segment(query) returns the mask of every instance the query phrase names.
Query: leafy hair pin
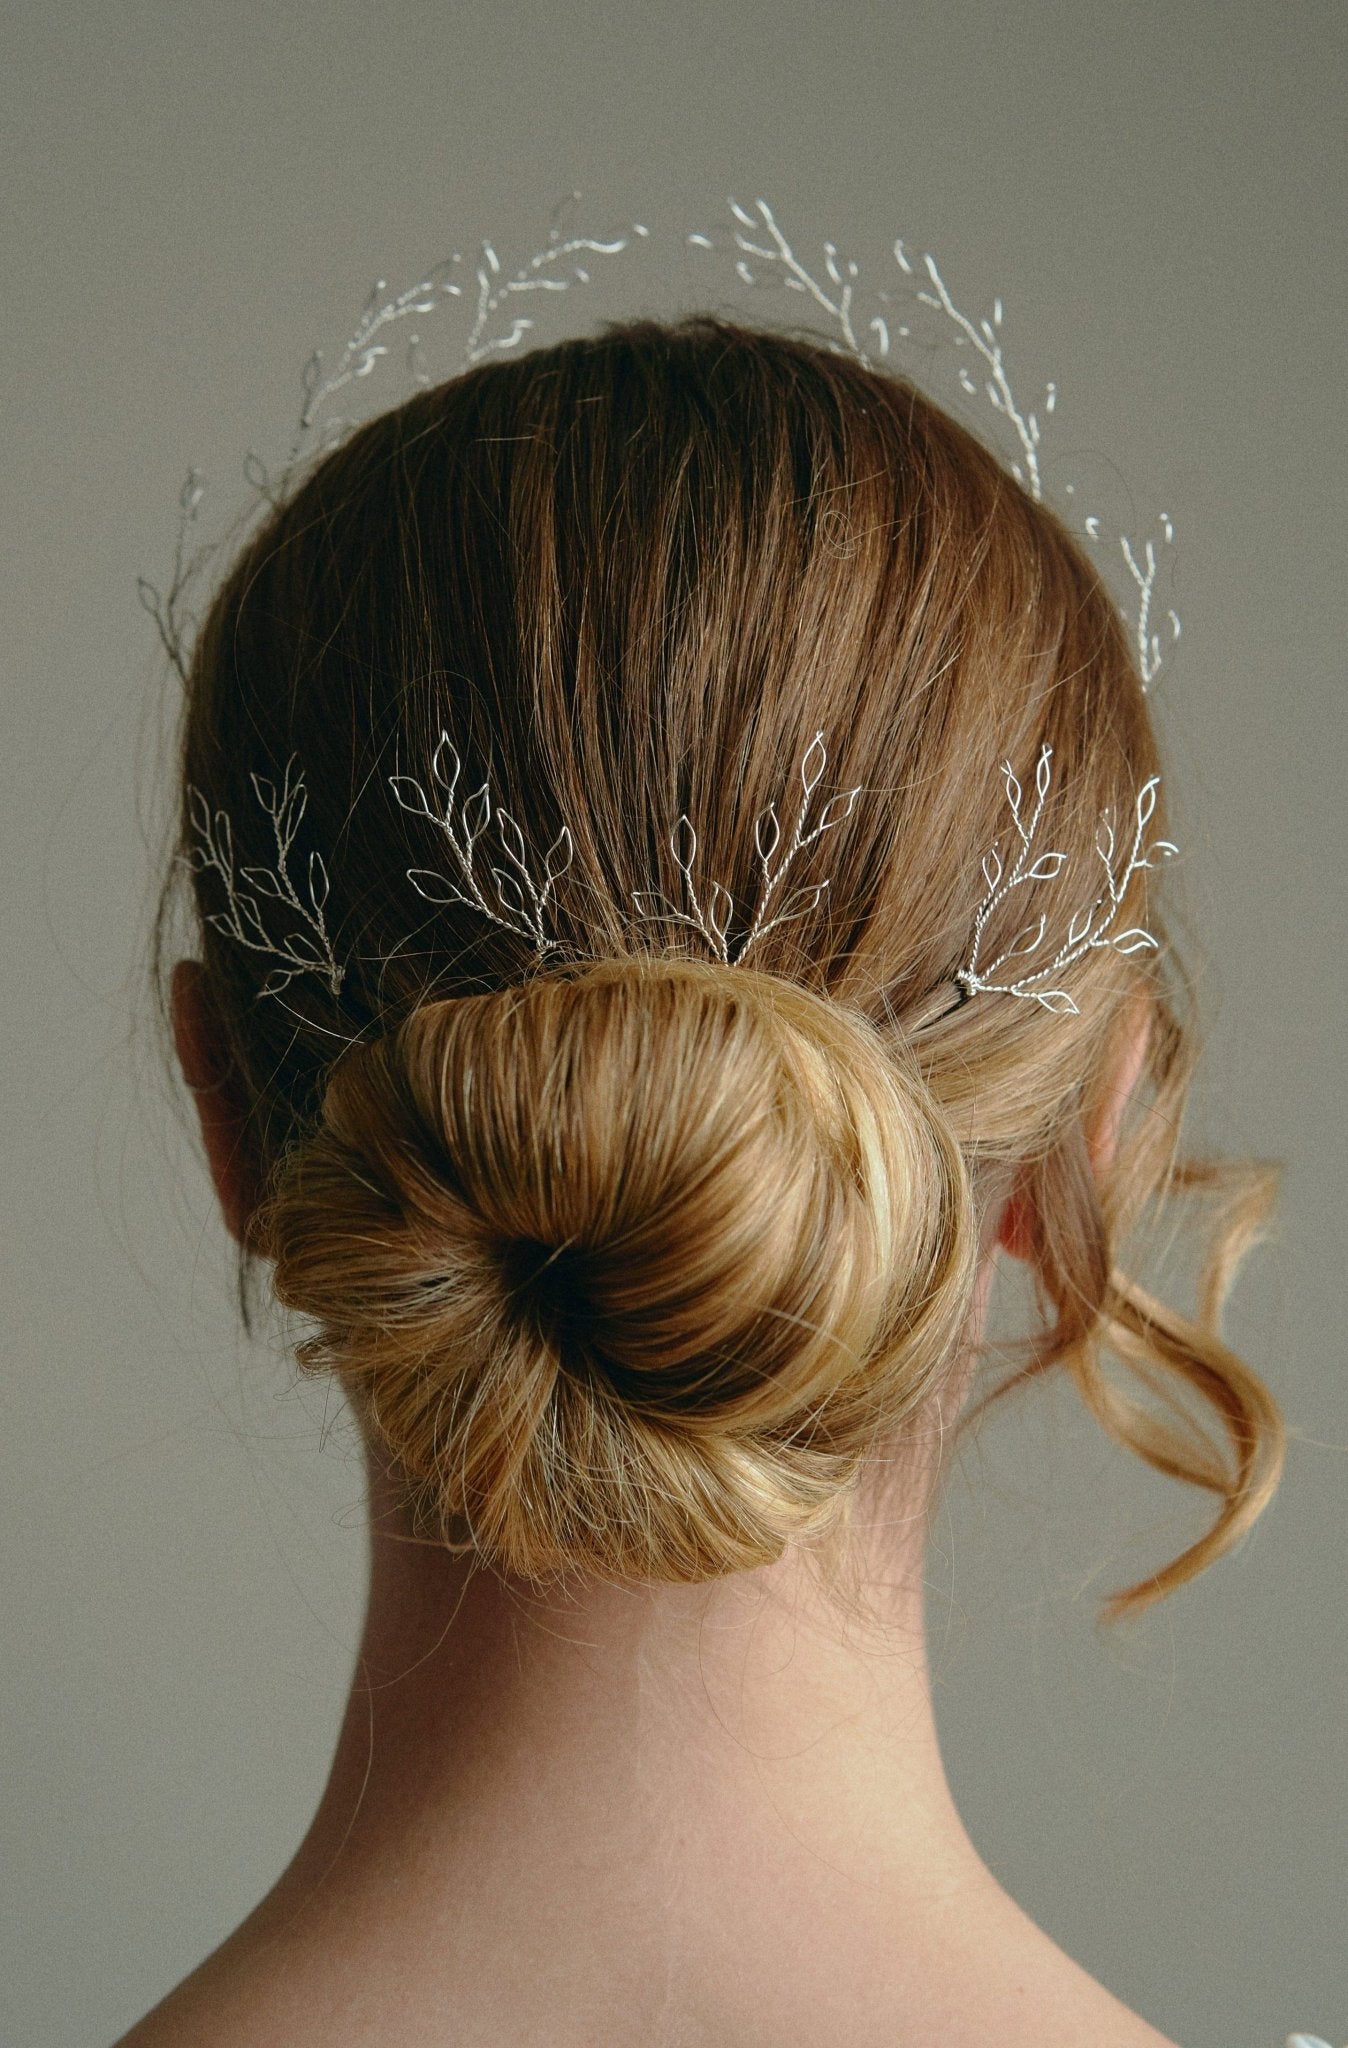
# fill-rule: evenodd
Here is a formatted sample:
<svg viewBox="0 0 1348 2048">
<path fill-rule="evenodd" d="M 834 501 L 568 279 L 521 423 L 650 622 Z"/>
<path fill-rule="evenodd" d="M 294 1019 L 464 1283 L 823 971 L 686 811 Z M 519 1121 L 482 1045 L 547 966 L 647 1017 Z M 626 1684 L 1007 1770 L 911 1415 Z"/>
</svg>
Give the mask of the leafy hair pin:
<svg viewBox="0 0 1348 2048">
<path fill-rule="evenodd" d="M 462 904 L 474 908 L 502 928 L 531 939 L 542 956 L 559 942 L 546 931 L 545 920 L 554 884 L 570 865 L 573 850 L 570 829 L 564 825 L 545 854 L 541 885 L 530 874 L 522 831 L 510 813 L 496 807 L 494 818 L 502 853 L 514 872 L 491 865 L 496 905 L 487 898 L 474 870 L 474 851 L 493 818 L 492 798 L 486 781 L 462 802 L 455 820 L 455 794 L 461 771 L 461 760 L 447 733 L 442 731 L 431 762 L 431 777 L 444 793 L 438 808 L 433 806 L 422 784 L 412 776 L 392 775 L 387 779 L 401 808 L 427 818 L 443 834 L 461 880 L 457 883 L 435 870 L 411 868 L 405 872 L 416 890 L 429 902 L 440 905 Z"/>
<path fill-rule="evenodd" d="M 280 995 L 300 973 L 315 972 L 326 981 L 333 997 L 340 993 L 345 971 L 334 954 L 324 915 L 330 884 L 321 853 L 310 851 L 301 883 L 290 873 L 290 857 L 307 804 L 307 793 L 295 755 L 287 763 L 280 791 L 272 781 L 253 772 L 249 778 L 259 803 L 271 820 L 276 850 L 275 867 L 247 866 L 236 873 L 231 820 L 222 808 L 212 812 L 203 792 L 193 784 L 188 787 L 189 816 L 197 840 L 182 857 L 195 873 L 215 872 L 225 886 L 226 909 L 207 914 L 207 922 L 246 949 L 275 956 L 281 963 L 262 983 L 257 995 Z M 259 898 L 279 907 L 270 913 L 273 921 L 293 912 L 300 925 L 278 939 L 271 935 Z"/>
<path fill-rule="evenodd" d="M 775 928 L 808 915 L 818 904 L 829 885 L 828 879 L 793 891 L 771 919 L 767 914 L 797 855 L 851 815 L 860 786 L 830 797 L 817 823 L 807 833 L 804 828 L 811 801 L 827 761 L 822 732 L 816 732 L 799 769 L 803 795 L 789 845 L 773 865 L 783 836 L 775 805 L 770 804 L 755 821 L 755 845 L 761 876 L 759 897 L 751 925 L 732 955 L 728 933 L 735 906 L 730 892 L 719 882 L 712 882 L 706 906 L 700 900 L 693 874 L 698 844 L 696 831 L 686 813 L 680 816 L 669 837 L 669 847 L 684 878 L 690 910 L 682 910 L 659 892 L 632 891 L 640 917 L 684 923 L 698 930 L 722 961 L 732 965 L 742 962 L 753 945 Z"/>
<path fill-rule="evenodd" d="M 1131 875 L 1173 856 L 1178 849 L 1166 838 L 1144 845 L 1145 832 L 1156 806 L 1159 776 L 1150 777 L 1135 797 L 1133 839 L 1121 867 L 1118 841 L 1109 809 L 1102 814 L 1096 837 L 1096 851 L 1104 869 L 1104 885 L 1089 906 L 1073 913 L 1064 942 L 1047 962 L 997 979 L 1010 962 L 1035 959 L 1044 943 L 1048 925 L 1045 911 L 1020 931 L 1009 947 L 984 966 L 980 958 L 985 930 L 995 911 L 1018 891 L 1033 883 L 1055 878 L 1067 859 L 1056 849 L 1035 854 L 1034 845 L 1050 785 L 1053 748 L 1045 742 L 1036 765 L 1034 800 L 1027 816 L 1023 813 L 1023 789 L 1008 760 L 1002 767 L 1018 847 L 1009 869 L 997 841 L 983 858 L 982 871 L 988 889 L 976 913 L 972 949 L 966 965 L 953 977 L 964 1001 L 977 992 L 1004 993 L 1033 1000 L 1059 1014 L 1078 1014 L 1078 1005 L 1067 990 L 1051 984 L 1090 950 L 1111 948 L 1129 955 L 1158 948 L 1159 940 L 1142 926 L 1113 931 Z"/>
</svg>

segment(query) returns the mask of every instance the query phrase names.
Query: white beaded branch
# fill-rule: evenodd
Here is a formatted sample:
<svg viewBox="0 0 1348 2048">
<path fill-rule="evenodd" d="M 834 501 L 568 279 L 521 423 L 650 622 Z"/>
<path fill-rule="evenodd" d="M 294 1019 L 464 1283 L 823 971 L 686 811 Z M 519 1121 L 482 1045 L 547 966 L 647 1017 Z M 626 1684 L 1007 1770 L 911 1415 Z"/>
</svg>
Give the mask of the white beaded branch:
<svg viewBox="0 0 1348 2048">
<path fill-rule="evenodd" d="M 860 264 L 841 255 L 835 242 L 825 241 L 822 275 L 815 274 L 795 253 L 766 201 L 759 199 L 752 212 L 731 198 L 736 278 L 751 289 L 768 276 L 809 300 L 834 324 L 841 350 L 865 364 L 890 360 L 893 342 L 913 340 L 911 325 L 890 319 L 893 294 L 882 288 L 873 295 L 878 310 L 865 323 L 866 344 L 859 337 Z M 1012 474 L 1034 500 L 1043 501 L 1040 453 L 1043 431 L 1038 409 L 1021 405 L 1014 392 L 1002 344 L 1003 300 L 995 296 L 990 317 L 971 318 L 957 305 L 933 256 L 928 252 L 920 259 L 929 284 L 915 289 L 916 302 L 940 314 L 954 330 L 954 343 L 982 359 L 977 376 L 964 361 L 957 374 L 962 389 L 972 397 L 981 393 L 1010 426 L 1020 451 L 1010 464 Z M 1140 545 L 1127 535 L 1118 535 L 1120 549 L 1137 593 L 1133 633 L 1144 691 L 1155 679 L 1163 664 L 1162 638 L 1154 626 L 1157 544 L 1151 537 Z M 896 238 L 891 253 L 906 279 L 918 275 L 902 238 Z M 1173 545 L 1174 523 L 1165 512 L 1159 516 L 1161 546 Z M 717 246 L 714 237 L 700 232 L 688 235 L 689 244 L 711 252 Z M 1085 535 L 1094 542 L 1101 538 L 1101 519 L 1093 514 L 1084 519 Z M 1056 408 L 1057 384 L 1046 383 L 1042 412 L 1050 416 Z M 1171 642 L 1180 638 L 1181 622 L 1172 608 L 1166 614 Z"/>
<path fill-rule="evenodd" d="M 540 291 L 552 293 L 566 292 L 572 282 L 590 283 L 590 272 L 583 259 L 589 255 L 610 256 L 623 252 L 631 238 L 646 239 L 650 231 L 641 223 L 633 223 L 629 234 L 603 239 L 580 235 L 567 237 L 555 230 L 544 250 L 533 255 L 512 275 L 507 276 L 491 242 L 483 241 L 476 276 L 477 288 L 476 315 L 465 346 L 465 361 L 472 366 L 490 355 L 512 352 L 536 324 L 530 316 L 514 315 L 504 334 L 492 337 L 489 324 L 502 305 L 521 295 Z M 570 267 L 570 276 L 559 275 L 558 265 Z"/>
<path fill-rule="evenodd" d="M 455 863 L 462 887 L 435 870 L 412 868 L 405 872 L 415 888 L 427 901 L 439 905 L 462 904 L 476 909 L 500 927 L 533 940 L 541 956 L 559 943 L 547 930 L 545 921 L 554 884 L 570 865 L 573 850 L 570 830 L 564 825 L 544 856 L 542 883 L 535 883 L 528 866 L 522 829 L 508 812 L 493 806 L 487 781 L 464 800 L 455 819 L 455 793 L 461 772 L 460 758 L 447 733 L 442 731 L 431 762 L 431 776 L 444 795 L 434 807 L 421 783 L 411 776 L 393 775 L 387 779 L 401 808 L 429 819 L 443 835 Z M 474 871 L 474 854 L 494 815 L 502 853 L 515 873 L 491 865 L 496 902 L 489 901 Z"/>
<path fill-rule="evenodd" d="M 537 323 L 523 314 L 512 315 L 504 332 L 493 335 L 492 322 L 502 306 L 523 295 L 537 292 L 564 293 L 573 282 L 589 283 L 585 257 L 617 255 L 628 246 L 628 234 L 602 239 L 586 235 L 564 235 L 555 225 L 544 248 L 527 258 L 514 272 L 508 272 L 491 240 L 482 241 L 475 270 L 474 317 L 464 344 L 463 360 L 469 367 L 494 354 L 513 352 Z M 376 338 L 409 316 L 432 314 L 444 298 L 464 298 L 464 288 L 454 276 L 463 259 L 457 250 L 414 285 L 392 295 L 382 277 L 372 288 L 356 326 L 331 371 L 325 375 L 322 354 L 314 350 L 301 375 L 302 404 L 294 453 L 313 429 L 328 400 L 355 380 L 370 376 L 379 360 L 391 353 L 391 342 Z M 419 335 L 414 330 L 408 336 L 408 366 L 416 383 L 430 382 L 421 362 Z M 633 224 L 630 235 L 643 239 L 649 232 L 642 224 Z M 332 421 L 332 431 L 341 431 L 349 422 Z"/>
<path fill-rule="evenodd" d="M 207 914 L 207 922 L 249 950 L 272 955 L 281 962 L 260 986 L 258 995 L 280 995 L 300 973 L 315 972 L 325 979 L 332 995 L 340 994 L 345 970 L 335 958 L 324 915 L 330 884 L 321 854 L 311 850 L 304 868 L 303 896 L 290 870 L 290 857 L 307 804 L 307 795 L 296 757 L 290 757 L 279 792 L 273 782 L 254 773 L 249 777 L 258 802 L 271 820 L 276 850 L 275 867 L 246 866 L 236 875 L 231 820 L 222 808 L 213 813 L 201 789 L 188 785 L 189 818 L 197 840 L 182 857 L 195 873 L 215 872 L 225 887 L 226 910 Z M 268 929 L 259 897 L 280 906 L 273 918 L 288 910 L 296 914 L 302 926 L 276 939 Z"/>
<path fill-rule="evenodd" d="M 998 840 L 983 858 L 982 869 L 987 891 L 975 915 L 973 945 L 967 964 L 953 977 L 966 999 L 977 992 L 1003 993 L 1033 1000 L 1054 1013 L 1078 1014 L 1078 1004 L 1064 988 L 1051 984 L 1090 950 L 1109 947 L 1126 954 L 1158 949 L 1158 939 L 1140 926 L 1113 931 L 1132 875 L 1176 854 L 1175 843 L 1162 838 L 1144 846 L 1145 831 L 1156 807 L 1159 776 L 1150 777 L 1135 797 L 1133 839 L 1122 864 L 1111 814 L 1106 808 L 1097 827 L 1096 851 L 1104 870 L 1104 885 L 1089 906 L 1074 913 L 1064 942 L 1047 962 L 998 980 L 1010 961 L 1035 959 L 1044 943 L 1048 927 L 1046 912 L 1025 927 L 1001 954 L 984 966 L 979 959 L 988 922 L 1006 901 L 1029 884 L 1055 878 L 1067 857 L 1055 849 L 1035 854 L 1034 845 L 1050 786 L 1052 746 L 1044 744 L 1036 768 L 1034 801 L 1027 817 L 1022 810 L 1023 791 L 1009 761 L 1002 765 L 1017 843 L 1015 859 L 1007 869 Z"/>
<path fill-rule="evenodd" d="M 244 476 L 263 502 L 279 503 L 301 459 L 344 435 L 356 423 L 327 410 L 334 395 L 370 376 L 393 351 L 393 329 L 452 300 L 473 308 L 459 360 L 464 367 L 517 349 L 537 325 L 531 316 L 514 310 L 528 294 L 556 295 L 590 281 L 590 257 L 608 258 L 652 239 L 648 227 L 634 222 L 621 233 L 603 237 L 570 232 L 561 217 L 579 196 L 573 193 L 555 213 L 545 246 L 511 270 L 490 240 L 480 242 L 471 288 L 457 250 L 410 286 L 391 294 L 385 280 L 377 280 L 352 333 L 329 368 L 315 350 L 301 374 L 301 409 L 288 454 L 276 475 L 252 452 L 244 461 Z M 897 344 L 914 341 L 913 330 L 886 287 L 873 292 L 874 312 L 862 319 L 860 265 L 827 240 L 818 273 L 798 257 L 764 199 L 751 210 L 729 199 L 735 279 L 750 289 L 772 279 L 810 301 L 837 333 L 836 346 L 865 364 L 889 362 Z M 1014 390 L 1003 347 L 1004 301 L 995 296 L 989 316 L 972 318 L 958 306 L 933 255 L 922 255 L 923 284 L 902 238 L 895 238 L 891 251 L 913 302 L 937 314 L 966 354 L 958 371 L 959 386 L 971 397 L 982 393 L 1016 438 L 1011 472 L 1035 500 L 1044 495 L 1041 462 L 1042 420 L 1055 411 L 1058 388 L 1049 381 L 1040 408 L 1022 405 Z M 202 477 L 192 470 L 179 498 L 179 528 L 173 575 L 164 591 L 143 577 L 138 589 L 172 663 L 185 678 L 196 622 L 184 595 L 215 550 L 211 542 L 190 551 L 203 492 Z M 1163 635 L 1157 628 L 1158 541 L 1120 534 L 1117 539 L 1135 592 L 1132 631 L 1144 690 L 1154 681 L 1163 664 Z M 406 344 L 406 369 L 414 385 L 430 384 L 414 329 Z M 694 247 L 714 252 L 716 237 L 696 231 L 685 238 Z M 1161 513 L 1159 548 L 1173 545 L 1173 521 Z M 1094 514 L 1083 520 L 1087 539 L 1100 541 L 1102 521 Z M 1180 619 L 1171 607 L 1165 613 L 1171 643 L 1180 637 Z"/>
<path fill-rule="evenodd" d="M 679 817 L 668 838 L 672 855 L 684 878 L 689 910 L 680 909 L 659 891 L 632 891 L 639 917 L 683 923 L 698 930 L 721 960 L 731 965 L 742 962 L 753 945 L 774 929 L 810 914 L 829 887 L 828 879 L 792 891 L 774 916 L 767 915 L 798 854 L 850 816 L 861 786 L 830 797 L 817 823 L 807 832 L 804 828 L 811 801 L 827 761 L 822 732 L 817 732 L 805 753 L 800 770 L 802 798 L 789 843 L 774 866 L 783 835 L 775 804 L 768 805 L 755 822 L 755 844 L 761 879 L 758 901 L 750 926 L 732 954 L 728 931 L 735 907 L 733 896 L 720 882 L 712 881 L 706 905 L 699 897 L 693 873 L 698 844 L 696 831 L 686 813 Z"/>
<path fill-rule="evenodd" d="M 390 292 L 386 279 L 375 281 L 353 330 L 328 369 L 322 351 L 312 351 L 300 372 L 300 407 L 288 451 L 274 470 L 251 450 L 244 458 L 243 475 L 260 504 L 279 505 L 302 462 L 345 437 L 357 422 L 328 409 L 336 394 L 370 377 L 393 351 L 392 330 L 416 316 L 431 315 L 447 301 L 470 302 L 474 311 L 460 353 L 461 368 L 518 349 L 537 322 L 511 309 L 525 294 L 557 294 L 591 282 L 590 258 L 614 256 L 650 235 L 647 226 L 634 222 L 624 233 L 603 237 L 567 231 L 561 217 L 580 195 L 573 193 L 554 213 L 545 246 L 510 269 L 489 239 L 480 242 L 471 290 L 460 280 L 463 257 L 457 250 L 402 291 Z M 166 655 L 185 682 L 198 622 L 186 596 L 220 543 L 207 540 L 195 546 L 206 485 L 200 472 L 192 468 L 179 494 L 177 536 L 172 573 L 164 588 L 142 576 L 137 584 L 140 603 L 152 618 Z M 417 330 L 407 332 L 405 366 L 413 385 L 429 385 Z"/>
</svg>

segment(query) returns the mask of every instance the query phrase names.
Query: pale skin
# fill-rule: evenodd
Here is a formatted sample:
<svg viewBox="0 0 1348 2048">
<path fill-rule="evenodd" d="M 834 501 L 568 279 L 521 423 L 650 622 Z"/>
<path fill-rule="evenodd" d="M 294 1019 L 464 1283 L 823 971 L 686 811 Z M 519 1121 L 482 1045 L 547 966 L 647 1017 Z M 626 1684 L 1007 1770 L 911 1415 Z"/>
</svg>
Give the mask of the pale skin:
<svg viewBox="0 0 1348 2048">
<path fill-rule="evenodd" d="M 309 1832 L 276 1886 L 226 1943 L 122 2040 L 126 2048 L 770 2048 L 1176 2048 L 1065 1955 L 1013 1902 L 982 1862 L 957 1813 L 938 1748 L 924 1638 L 924 1552 L 937 1449 L 968 1385 L 968 1369 L 953 1374 L 916 1447 L 878 1464 L 859 1501 L 855 1537 L 865 1600 L 843 1610 L 803 1556 L 705 1587 L 578 1587 L 563 1595 L 506 1585 L 433 1547 L 409 1541 L 391 1486 L 371 1455 L 371 1586 L 363 1639 L 330 1778 Z M 201 970 L 184 962 L 175 973 L 175 1031 L 225 1218 L 236 1236 L 248 1227 L 237 1117 Z M 1031 1221 L 1013 1193 L 987 1243 L 976 1290 L 970 1355 L 985 1316 L 997 1253 L 1025 1256 Z M 1108 1157 L 1146 1048 L 1140 1029 L 1119 1064 L 1111 1105 L 1092 1135 L 1097 1165 Z"/>
</svg>

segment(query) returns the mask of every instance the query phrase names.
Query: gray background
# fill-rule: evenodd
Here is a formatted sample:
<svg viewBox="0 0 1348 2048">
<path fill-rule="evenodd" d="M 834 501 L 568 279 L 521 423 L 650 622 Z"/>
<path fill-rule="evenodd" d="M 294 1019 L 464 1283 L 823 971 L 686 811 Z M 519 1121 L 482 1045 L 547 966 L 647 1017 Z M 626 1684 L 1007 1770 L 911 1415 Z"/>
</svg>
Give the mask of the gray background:
<svg viewBox="0 0 1348 2048">
<path fill-rule="evenodd" d="M 314 342 L 340 340 L 374 274 L 400 281 L 487 231 L 531 247 L 553 199 L 579 185 L 602 222 L 635 213 L 670 229 L 723 219 L 725 194 L 768 195 L 804 250 L 832 231 L 879 267 L 895 231 L 934 251 L 975 311 L 1005 293 L 1012 349 L 1030 384 L 1059 378 L 1058 453 L 1177 519 L 1176 598 L 1186 630 L 1157 694 L 1185 860 L 1180 882 L 1205 946 L 1210 1055 L 1195 1128 L 1221 1144 L 1290 1161 L 1282 1227 L 1239 1285 L 1230 1328 L 1284 1400 L 1294 1437 L 1284 1491 L 1244 1549 L 1122 1638 L 1094 1634 L 1094 1598 L 1195 1532 L 1203 1505 L 1108 1449 L 1061 1388 L 992 1419 L 952 1484 L 931 1562 L 938 1705 L 955 1793 L 991 1866 L 1061 1944 L 1186 2048 L 1274 2048 L 1293 2024 L 1347 2041 L 1344 1241 L 1343 612 L 1345 15 L 1338 5 L 752 4 L 525 6 L 48 3 L 4 23 L 4 795 L 4 1374 L 0 1384 L 3 2042 L 31 2048 L 109 2040 L 235 1924 L 289 1856 L 320 1790 L 356 1638 L 364 1561 L 359 1478 L 348 1430 L 320 1389 L 296 1390 L 277 1348 L 238 1335 L 223 1237 L 137 1008 L 160 729 L 172 704 L 133 585 L 172 551 L 174 494 L 189 459 L 234 490 L 245 448 L 277 449 L 293 416 L 296 370 Z"/>
</svg>

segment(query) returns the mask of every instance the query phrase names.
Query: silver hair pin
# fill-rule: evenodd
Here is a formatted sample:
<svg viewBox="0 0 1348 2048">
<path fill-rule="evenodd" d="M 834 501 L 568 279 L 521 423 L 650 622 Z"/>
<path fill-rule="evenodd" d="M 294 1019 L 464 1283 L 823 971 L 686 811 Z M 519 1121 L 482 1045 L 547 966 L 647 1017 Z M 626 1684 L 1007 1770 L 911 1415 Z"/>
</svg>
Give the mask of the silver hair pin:
<svg viewBox="0 0 1348 2048">
<path fill-rule="evenodd" d="M 1034 845 L 1051 781 L 1052 746 L 1044 744 L 1036 767 L 1034 800 L 1027 816 L 1023 809 L 1023 791 L 1009 761 L 1002 766 L 1017 844 L 1014 860 L 1007 867 L 998 840 L 983 858 L 982 869 L 987 891 L 975 915 L 973 945 L 967 964 L 953 977 L 965 1000 L 977 992 L 1002 993 L 1033 1000 L 1050 1011 L 1076 1015 L 1079 1007 L 1068 991 L 1051 983 L 1090 950 L 1108 948 L 1127 954 L 1158 949 L 1158 939 L 1142 927 L 1113 931 L 1131 875 L 1177 853 L 1175 843 L 1163 838 L 1144 846 L 1145 831 L 1156 807 L 1159 776 L 1151 776 L 1136 795 L 1131 845 L 1122 860 L 1110 811 L 1103 812 L 1096 836 L 1096 851 L 1104 871 L 1104 885 L 1091 903 L 1072 916 L 1064 942 L 1046 963 L 1002 975 L 1010 962 L 1033 960 L 1041 952 L 1047 932 L 1047 913 L 1041 912 L 995 959 L 983 966 L 980 958 L 985 930 L 993 914 L 1022 888 L 1057 877 L 1067 858 L 1057 849 L 1035 853 Z"/>
<path fill-rule="evenodd" d="M 290 757 L 279 792 L 271 780 L 253 773 L 250 778 L 258 802 L 271 820 L 276 851 L 275 867 L 246 866 L 236 874 L 231 820 L 223 808 L 213 812 L 200 788 L 188 785 L 188 809 L 197 840 L 182 857 L 195 873 L 215 872 L 225 887 L 226 909 L 207 914 L 207 922 L 245 948 L 276 957 L 282 964 L 268 975 L 257 995 L 280 995 L 298 975 L 311 971 L 324 978 L 333 997 L 340 993 L 346 970 L 335 958 L 325 916 L 330 881 L 320 852 L 309 852 L 300 886 L 290 872 L 290 857 L 307 804 L 307 794 L 296 756 Z M 267 914 L 284 924 L 292 912 L 301 924 L 279 938 L 271 936 L 260 898 L 277 907 Z"/>
<path fill-rule="evenodd" d="M 401 808 L 427 818 L 442 834 L 455 863 L 459 884 L 433 869 L 408 868 L 408 880 L 427 901 L 439 905 L 463 905 L 474 908 L 501 928 L 532 939 L 541 956 L 559 942 L 547 932 L 545 921 L 554 884 L 570 865 L 573 850 L 570 830 L 564 825 L 544 856 L 542 882 L 536 883 L 527 864 L 523 834 L 515 819 L 501 807 L 494 810 L 487 781 L 464 800 L 455 819 L 455 794 L 461 771 L 460 756 L 444 730 L 432 756 L 431 777 L 444 794 L 433 807 L 422 784 L 411 776 L 393 775 L 387 779 Z M 502 855 L 514 872 L 490 865 L 496 903 L 489 900 L 473 869 L 476 847 L 494 818 Z"/>
<path fill-rule="evenodd" d="M 640 917 L 683 923 L 697 929 L 724 963 L 740 964 L 757 941 L 780 926 L 808 915 L 818 904 L 829 886 L 828 879 L 793 891 L 771 919 L 767 914 L 797 855 L 850 816 L 861 786 L 830 797 L 817 823 L 807 833 L 804 828 L 811 801 L 827 761 L 822 731 L 815 733 L 800 768 L 802 798 L 790 841 L 774 864 L 783 835 L 775 804 L 760 813 L 755 824 L 755 846 L 762 879 L 757 904 L 749 929 L 732 954 L 728 934 L 735 906 L 729 890 L 713 880 L 705 907 L 699 897 L 693 873 L 698 844 L 696 831 L 686 813 L 679 818 L 668 839 L 675 862 L 683 875 L 690 910 L 682 910 L 659 892 L 632 891 Z"/>
<path fill-rule="evenodd" d="M 1035 848 L 1051 784 L 1053 748 L 1045 743 L 1036 764 L 1034 793 L 1030 805 L 1009 760 L 1002 765 L 1016 847 L 1008 864 L 998 839 L 983 857 L 984 896 L 975 913 L 970 958 L 952 977 L 958 1000 L 921 1020 L 933 1023 L 980 992 L 1032 1000 L 1054 1014 L 1077 1014 L 1079 1006 L 1060 980 L 1088 951 L 1109 948 L 1128 955 L 1157 949 L 1159 940 L 1141 925 L 1115 930 L 1132 875 L 1176 854 L 1174 841 L 1144 836 L 1156 807 L 1159 776 L 1150 777 L 1134 799 L 1131 842 L 1121 847 L 1110 810 L 1102 812 L 1094 843 L 1104 882 L 1090 902 L 1072 915 L 1062 944 L 1043 960 L 1049 913 L 1041 910 L 991 962 L 981 959 L 986 931 L 994 915 L 1022 890 L 1057 879 L 1068 858 L 1061 850 Z M 388 782 L 400 807 L 435 826 L 452 856 L 455 875 L 413 866 L 406 877 L 429 904 L 471 908 L 502 929 L 532 942 L 541 960 L 560 943 L 547 927 L 555 886 L 572 864 L 573 836 L 564 824 L 543 857 L 541 880 L 530 870 L 523 832 L 512 814 L 494 804 L 487 780 L 455 807 L 463 764 L 447 732 L 442 731 L 430 765 L 436 800 L 414 776 L 390 775 Z M 254 792 L 273 825 L 276 867 L 245 866 L 236 877 L 231 821 L 223 809 L 212 813 L 199 789 L 189 787 L 189 814 L 198 839 L 185 858 L 196 873 L 214 871 L 224 884 L 227 907 L 207 920 L 242 946 L 280 960 L 257 994 L 279 996 L 300 973 L 317 972 L 336 997 L 346 971 L 335 957 L 325 919 L 329 877 L 319 852 L 309 853 L 302 896 L 288 865 L 307 800 L 303 781 L 293 756 L 279 792 L 269 780 L 252 775 Z M 800 764 L 801 800 L 786 844 L 776 804 L 767 805 L 755 822 L 755 847 L 761 879 L 754 914 L 741 940 L 731 942 L 734 896 L 720 881 L 711 881 L 704 901 L 694 874 L 699 838 L 687 813 L 680 814 L 667 843 L 684 881 L 685 909 L 658 891 L 634 890 L 638 918 L 683 924 L 697 931 L 721 962 L 740 965 L 760 939 L 816 909 L 831 884 L 828 877 L 779 895 L 798 856 L 851 816 L 862 785 L 831 795 L 813 826 L 806 822 L 828 759 L 822 731 L 815 734 Z M 298 915 L 304 928 L 273 937 L 259 898 Z M 479 878 L 476 861 L 493 822 L 504 867 L 485 856 L 491 885 Z"/>
</svg>

